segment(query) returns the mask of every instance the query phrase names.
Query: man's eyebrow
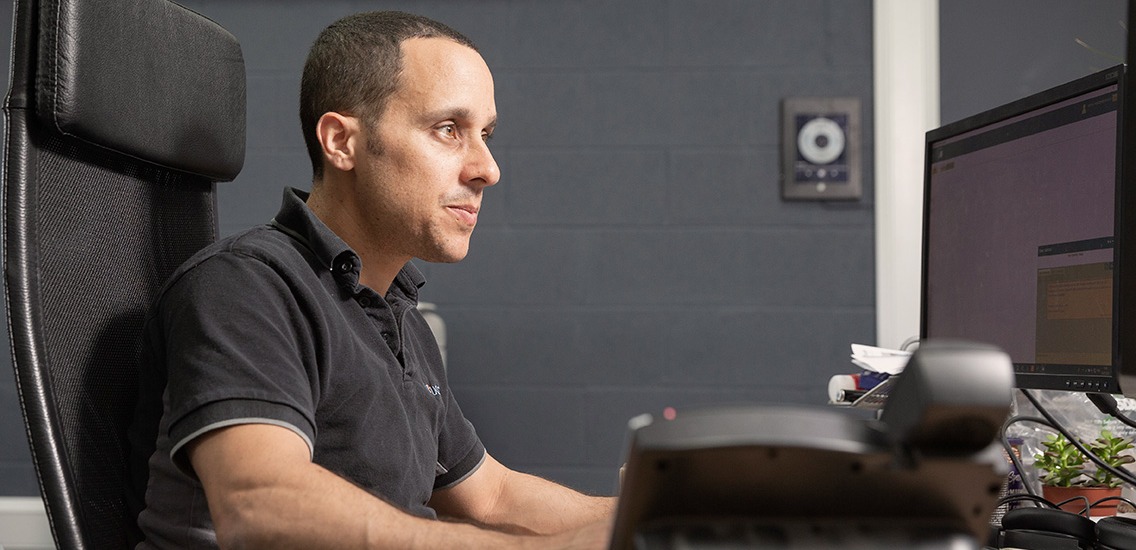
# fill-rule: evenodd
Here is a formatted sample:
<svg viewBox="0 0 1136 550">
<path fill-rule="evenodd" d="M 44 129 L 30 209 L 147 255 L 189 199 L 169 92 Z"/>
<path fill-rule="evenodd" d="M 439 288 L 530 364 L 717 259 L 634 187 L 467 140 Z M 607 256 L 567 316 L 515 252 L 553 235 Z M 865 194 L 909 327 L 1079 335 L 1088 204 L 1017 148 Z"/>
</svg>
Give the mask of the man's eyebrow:
<svg viewBox="0 0 1136 550">
<path fill-rule="evenodd" d="M 475 114 L 470 109 L 463 107 L 456 107 L 454 108 L 445 108 L 423 113 L 422 118 L 429 121 L 436 121 L 448 119 L 455 119 L 472 120 Z M 495 128 L 497 124 L 497 117 L 495 114 L 485 127 L 490 129 Z"/>
</svg>

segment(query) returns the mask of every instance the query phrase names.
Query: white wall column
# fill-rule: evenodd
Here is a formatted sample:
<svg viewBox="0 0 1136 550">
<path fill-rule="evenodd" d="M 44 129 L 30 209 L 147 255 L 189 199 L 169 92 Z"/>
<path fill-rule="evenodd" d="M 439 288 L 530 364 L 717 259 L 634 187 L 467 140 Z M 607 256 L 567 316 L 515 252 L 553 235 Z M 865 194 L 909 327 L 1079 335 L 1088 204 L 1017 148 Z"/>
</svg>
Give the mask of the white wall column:
<svg viewBox="0 0 1136 550">
<path fill-rule="evenodd" d="M 925 132 L 939 125 L 939 0 L 873 0 L 874 32 L 875 223 L 876 233 L 876 321 L 877 345 L 896 348 L 908 338 L 919 334 L 923 173 L 922 166 Z"/>
</svg>

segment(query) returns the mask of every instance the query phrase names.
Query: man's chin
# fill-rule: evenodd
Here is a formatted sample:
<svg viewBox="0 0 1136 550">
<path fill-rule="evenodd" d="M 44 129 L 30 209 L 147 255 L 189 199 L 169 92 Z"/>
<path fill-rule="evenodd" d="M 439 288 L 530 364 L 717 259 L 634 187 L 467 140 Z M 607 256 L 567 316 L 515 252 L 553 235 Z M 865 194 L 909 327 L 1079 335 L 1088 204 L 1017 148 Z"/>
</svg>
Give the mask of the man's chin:
<svg viewBox="0 0 1136 550">
<path fill-rule="evenodd" d="M 438 250 L 431 254 L 418 257 L 424 261 L 434 263 L 456 263 L 464 259 L 468 253 L 468 246 L 460 249 L 446 250 Z"/>
</svg>

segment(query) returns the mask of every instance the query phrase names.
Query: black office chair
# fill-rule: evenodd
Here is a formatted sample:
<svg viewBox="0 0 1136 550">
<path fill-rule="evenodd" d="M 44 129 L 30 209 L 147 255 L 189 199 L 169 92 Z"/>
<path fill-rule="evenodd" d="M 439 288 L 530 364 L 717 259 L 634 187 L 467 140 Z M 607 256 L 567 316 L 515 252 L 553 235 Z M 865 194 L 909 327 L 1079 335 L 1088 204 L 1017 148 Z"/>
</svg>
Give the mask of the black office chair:
<svg viewBox="0 0 1136 550">
<path fill-rule="evenodd" d="M 245 76 L 241 48 L 233 36 L 206 18 L 166 0 L 17 0 L 14 25 L 12 83 L 4 108 L 7 122 L 4 185 L 4 260 L 8 321 L 18 389 L 40 487 L 57 547 L 70 549 L 125 548 L 136 525 L 127 505 L 125 433 L 135 401 L 138 357 L 144 313 L 166 276 L 187 257 L 216 238 L 215 182 L 234 179 L 243 164 L 245 131 Z"/>
</svg>

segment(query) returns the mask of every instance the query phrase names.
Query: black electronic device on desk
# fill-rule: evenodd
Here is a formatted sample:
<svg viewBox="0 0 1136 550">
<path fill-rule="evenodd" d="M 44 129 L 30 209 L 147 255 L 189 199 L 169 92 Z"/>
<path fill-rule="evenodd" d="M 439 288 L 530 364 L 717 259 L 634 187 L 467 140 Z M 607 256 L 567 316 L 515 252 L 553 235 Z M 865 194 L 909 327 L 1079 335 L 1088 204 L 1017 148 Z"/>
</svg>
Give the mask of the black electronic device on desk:
<svg viewBox="0 0 1136 550">
<path fill-rule="evenodd" d="M 929 131 L 926 136 L 925 163 L 921 337 L 974 339 L 994 344 L 1007 351 L 1015 367 L 1016 387 L 1136 395 L 1136 303 L 1136 121 L 1131 120 L 1136 113 L 1123 64 Z"/>
<path fill-rule="evenodd" d="M 1007 466 L 994 439 L 1009 410 L 1012 370 L 1008 357 L 996 348 L 977 344 L 930 342 L 918 349 L 894 387 L 879 420 L 865 420 L 841 408 L 791 406 L 762 406 L 679 412 L 674 420 L 635 419 L 611 548 L 617 550 L 764 548 L 977 548 L 977 540 L 984 539 Z M 961 370 L 968 375 L 957 381 L 953 375 Z"/>
</svg>

